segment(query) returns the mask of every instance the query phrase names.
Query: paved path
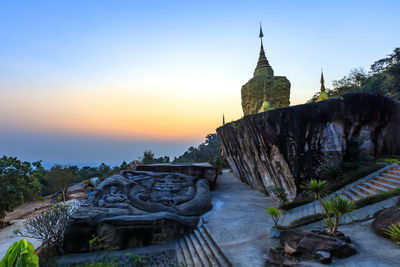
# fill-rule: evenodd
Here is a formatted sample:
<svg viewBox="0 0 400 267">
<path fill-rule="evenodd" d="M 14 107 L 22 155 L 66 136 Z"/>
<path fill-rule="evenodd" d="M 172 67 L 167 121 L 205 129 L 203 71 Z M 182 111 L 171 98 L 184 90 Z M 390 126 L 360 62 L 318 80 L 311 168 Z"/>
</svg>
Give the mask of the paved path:
<svg viewBox="0 0 400 267">
<path fill-rule="evenodd" d="M 278 203 L 272 200 L 265 195 L 252 189 L 247 185 L 243 183 L 230 172 L 225 171 L 222 175 L 218 176 L 216 190 L 212 192 L 213 204 L 213 210 L 203 216 L 203 221 L 213 239 L 214 239 L 223 252 L 234 266 L 247 266 L 251 267 L 264 266 L 265 261 L 270 247 L 272 247 L 277 243 L 277 239 L 270 239 L 270 230 L 273 225 L 272 218 L 267 214 L 266 209 L 269 206 L 278 206 Z"/>
</svg>

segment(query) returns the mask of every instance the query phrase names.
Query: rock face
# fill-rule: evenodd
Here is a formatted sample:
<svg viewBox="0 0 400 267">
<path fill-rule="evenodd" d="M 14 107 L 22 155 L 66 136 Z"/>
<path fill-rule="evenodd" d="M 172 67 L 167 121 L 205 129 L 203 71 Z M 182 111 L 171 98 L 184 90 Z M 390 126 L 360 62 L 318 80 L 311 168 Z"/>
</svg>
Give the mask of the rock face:
<svg viewBox="0 0 400 267">
<path fill-rule="evenodd" d="M 213 186 L 216 182 L 218 172 L 217 168 L 216 168 L 209 163 L 205 162 L 203 163 L 182 163 L 174 164 L 171 163 L 153 164 L 140 165 L 135 168 L 139 171 L 164 172 L 168 172 L 179 173 L 205 179 Z"/>
<path fill-rule="evenodd" d="M 400 222 L 400 203 L 398 203 L 398 204 L 394 206 L 384 210 L 378 214 L 374 221 L 373 220 L 372 226 L 376 233 L 386 238 L 391 238 L 390 236 L 385 233 L 383 229 L 387 229 L 392 226 L 392 224 L 396 225 L 397 226 Z"/>
<path fill-rule="evenodd" d="M 103 181 L 80 207 L 74 215 L 64 237 L 64 248 L 66 252 L 84 252 L 89 250 L 89 241 L 94 234 L 104 239 L 104 243 L 110 248 L 119 249 L 155 244 L 176 239 L 191 229 L 197 226 L 200 215 L 211 209 L 211 198 L 208 183 L 205 179 L 201 179 L 186 175 L 175 173 L 158 173 L 135 171 L 123 171 L 119 174 L 112 176 Z"/>
<path fill-rule="evenodd" d="M 300 183 L 307 178 L 317 178 L 325 166 L 342 162 L 347 146 L 352 137 L 364 137 L 363 148 L 373 156 L 379 156 L 383 154 L 391 154 L 400 151 L 400 104 L 392 99 L 378 94 L 357 93 L 345 95 L 341 98 L 331 99 L 319 102 L 278 109 L 247 116 L 240 120 L 224 125 L 216 130 L 223 149 L 224 154 L 236 176 L 257 190 L 263 191 L 267 186 L 281 187 L 287 192 L 287 196 L 291 200 L 296 196 Z"/>
</svg>

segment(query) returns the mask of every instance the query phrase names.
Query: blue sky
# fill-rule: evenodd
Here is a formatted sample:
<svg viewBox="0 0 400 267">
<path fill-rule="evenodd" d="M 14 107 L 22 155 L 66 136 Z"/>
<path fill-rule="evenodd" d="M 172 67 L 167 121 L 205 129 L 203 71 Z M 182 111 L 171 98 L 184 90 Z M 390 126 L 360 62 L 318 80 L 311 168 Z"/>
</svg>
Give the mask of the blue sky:
<svg viewBox="0 0 400 267">
<path fill-rule="evenodd" d="M 81 162 L 117 164 L 123 160 L 136 159 L 145 148 L 151 149 L 159 156 L 167 155 L 174 156 L 184 152 L 190 144 L 197 145 L 220 125 L 223 112 L 228 121 L 241 118 L 240 89 L 252 76 L 259 53 L 258 24 L 263 22 L 265 52 L 276 74 L 286 76 L 291 82 L 291 104 L 302 104 L 318 90 L 320 71 L 323 67 L 327 87 L 331 87 L 331 81 L 349 73 L 352 68 L 363 67 L 367 70 L 372 63 L 390 53 L 399 44 L 400 28 L 400 1 L 132 1 L 0 1 L 0 131 L 0 154 L 14 155 L 26 160 L 44 159 L 49 162 L 73 163 Z"/>
</svg>

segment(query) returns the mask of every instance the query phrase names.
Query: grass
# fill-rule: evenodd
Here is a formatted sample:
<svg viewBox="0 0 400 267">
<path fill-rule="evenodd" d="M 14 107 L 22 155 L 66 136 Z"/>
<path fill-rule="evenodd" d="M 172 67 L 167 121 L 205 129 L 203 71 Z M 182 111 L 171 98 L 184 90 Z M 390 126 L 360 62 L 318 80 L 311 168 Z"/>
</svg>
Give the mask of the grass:
<svg viewBox="0 0 400 267">
<path fill-rule="evenodd" d="M 396 188 L 389 191 L 384 192 L 374 195 L 366 197 L 355 202 L 356 208 L 357 209 L 376 203 L 393 197 L 398 196 L 400 195 L 400 188 Z"/>
</svg>

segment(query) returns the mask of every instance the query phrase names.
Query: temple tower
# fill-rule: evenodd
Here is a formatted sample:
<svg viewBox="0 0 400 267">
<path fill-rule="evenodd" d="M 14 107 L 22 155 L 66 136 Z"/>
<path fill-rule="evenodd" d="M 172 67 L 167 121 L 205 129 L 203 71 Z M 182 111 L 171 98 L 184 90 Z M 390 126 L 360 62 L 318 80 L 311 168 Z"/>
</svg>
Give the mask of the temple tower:
<svg viewBox="0 0 400 267">
<path fill-rule="evenodd" d="M 272 109 L 289 106 L 290 104 L 289 100 L 290 96 L 290 81 L 284 76 L 274 76 L 274 72 L 268 61 L 264 50 L 263 41 L 263 31 L 260 23 L 260 31 L 259 36 L 261 43 L 258 61 L 252 78 L 246 84 L 242 86 L 241 94 L 242 102 L 242 107 L 244 115 L 254 114 Z"/>
<path fill-rule="evenodd" d="M 326 92 L 326 89 L 324 83 L 324 78 L 322 68 L 321 71 L 321 76 L 320 81 L 321 85 L 320 92 L 319 96 L 316 101 L 317 102 L 325 100 L 329 98 Z"/>
</svg>

